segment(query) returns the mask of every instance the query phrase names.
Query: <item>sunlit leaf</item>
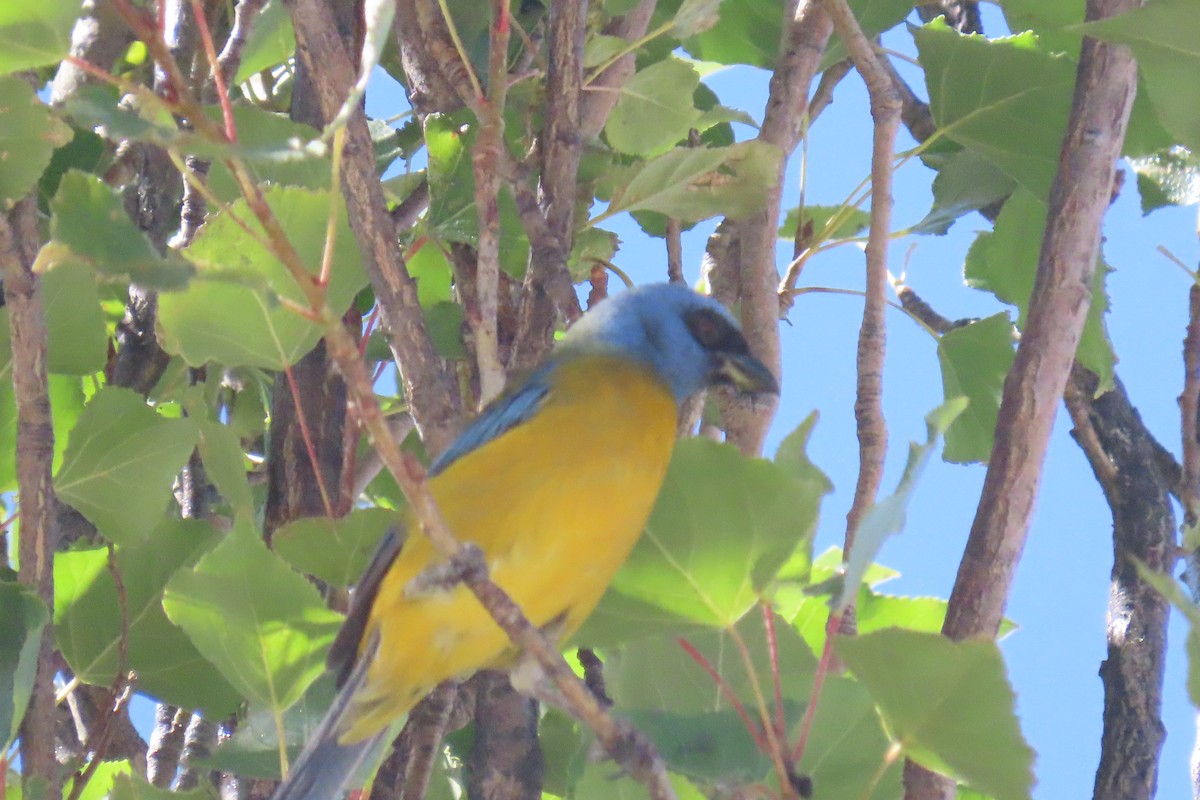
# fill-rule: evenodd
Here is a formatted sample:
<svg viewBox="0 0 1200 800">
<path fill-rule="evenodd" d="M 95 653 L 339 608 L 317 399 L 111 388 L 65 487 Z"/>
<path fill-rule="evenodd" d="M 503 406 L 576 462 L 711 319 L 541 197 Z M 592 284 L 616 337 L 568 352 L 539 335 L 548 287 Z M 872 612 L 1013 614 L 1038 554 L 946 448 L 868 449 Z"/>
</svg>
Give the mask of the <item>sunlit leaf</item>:
<svg viewBox="0 0 1200 800">
<path fill-rule="evenodd" d="M 334 586 L 345 587 L 357 582 L 366 568 L 380 540 L 388 528 L 399 525 L 400 517 L 395 511 L 380 508 L 354 509 L 349 515 L 340 518 L 314 517 L 298 519 L 279 528 L 272 535 L 273 550 L 297 569 L 314 576 Z"/>
<path fill-rule="evenodd" d="M 6 207 L 29 192 L 50 161 L 53 150 L 71 141 L 72 133 L 69 127 L 51 114 L 50 110 L 37 99 L 32 89 L 26 81 L 17 77 L 0 77 L 0 114 L 3 114 L 4 124 L 0 129 L 0 208 Z M 1 42 L 5 29 L 0 27 L 0 64 L 5 58 L 5 45 Z M 4 17 L 11 10 L 0 10 L 0 26 Z M 10 3 L 5 6 L 22 5 L 18 3 Z"/>
<path fill-rule="evenodd" d="M 220 546 L 201 558 L 194 568 L 181 570 L 167 584 L 163 604 L 169 618 L 183 629 L 195 645 L 246 698 L 277 714 L 296 702 L 324 669 L 324 654 L 343 618 L 327 609 L 315 587 L 266 548 L 251 522 L 241 516 Z"/>
<path fill-rule="evenodd" d="M 4 749 L 15 739 L 33 688 L 42 630 L 51 617 L 45 605 L 28 586 L 9 581 L 0 581 L 0 739 Z"/>
<path fill-rule="evenodd" d="M 879 707 L 890 732 L 909 757 L 937 771 L 947 771 L 998 800 L 1024 800 L 1031 797 L 1033 752 L 1022 736 L 1014 708 L 1015 700 L 997 644 L 990 640 L 952 641 L 940 635 L 891 629 L 854 637 L 838 637 L 836 652 L 864 684 Z"/>
<path fill-rule="evenodd" d="M 942 371 L 944 398 L 967 397 L 969 405 L 947 430 L 943 459 L 953 463 L 987 462 L 991 453 L 1003 385 L 1014 359 L 1013 326 L 1006 312 L 947 331 L 938 341 L 938 356 Z"/>
<path fill-rule="evenodd" d="M 80 12 L 80 4 L 74 0 L 39 0 L 39 2 L 7 2 L 0 4 L 0 75 L 54 63 L 64 58 L 68 52 L 72 27 Z"/>
</svg>

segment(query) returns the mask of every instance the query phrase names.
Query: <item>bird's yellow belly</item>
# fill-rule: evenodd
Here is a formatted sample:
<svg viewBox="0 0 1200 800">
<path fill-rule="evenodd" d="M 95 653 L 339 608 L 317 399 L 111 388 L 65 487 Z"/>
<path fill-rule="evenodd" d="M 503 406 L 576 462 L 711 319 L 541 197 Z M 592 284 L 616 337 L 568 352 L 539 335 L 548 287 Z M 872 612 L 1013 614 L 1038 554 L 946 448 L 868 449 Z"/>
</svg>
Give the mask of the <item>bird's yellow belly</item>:
<svg viewBox="0 0 1200 800">
<path fill-rule="evenodd" d="M 563 368 L 544 404 L 535 417 L 451 464 L 428 483 L 450 528 L 460 540 L 473 542 L 483 549 L 492 579 L 510 595 L 538 627 L 554 624 L 555 634 L 564 637 L 576 630 L 595 605 L 642 532 L 665 473 L 675 437 L 676 407 L 667 389 L 647 372 L 611 358 L 592 358 Z M 379 631 L 379 652 L 356 699 L 355 723 L 341 738 L 348 742 L 371 734 L 405 712 L 439 682 L 503 662 L 513 649 L 508 639 L 465 586 L 416 598 L 403 597 L 405 585 L 436 559 L 428 541 L 421 533 L 413 533 L 381 585 L 370 616 L 366 638 Z"/>
</svg>

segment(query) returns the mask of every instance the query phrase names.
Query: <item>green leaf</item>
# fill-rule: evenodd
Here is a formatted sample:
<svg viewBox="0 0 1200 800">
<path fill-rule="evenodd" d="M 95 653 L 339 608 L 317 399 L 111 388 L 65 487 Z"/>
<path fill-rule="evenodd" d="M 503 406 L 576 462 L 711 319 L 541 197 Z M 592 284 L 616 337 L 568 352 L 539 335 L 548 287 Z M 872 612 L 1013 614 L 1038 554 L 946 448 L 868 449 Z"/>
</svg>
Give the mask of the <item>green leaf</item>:
<svg viewBox="0 0 1200 800">
<path fill-rule="evenodd" d="M 781 566 L 800 548 L 810 546 L 823 485 L 799 481 L 789 471 L 762 460 L 744 458 L 735 448 L 698 438 L 680 441 L 646 530 L 600 604 L 579 635 L 579 640 L 591 644 L 628 640 L 643 634 L 641 623 L 623 618 L 621 604 L 614 605 L 614 596 L 648 605 L 688 622 L 714 626 L 731 626 L 750 609 Z"/>
<path fill-rule="evenodd" d="M 108 358 L 108 337 L 98 289 L 93 271 L 86 265 L 72 258 L 68 253 L 65 260 L 48 263 L 42 258 L 60 249 L 51 244 L 43 247 L 35 266 L 40 275 L 47 333 L 47 370 L 52 373 L 75 375 L 91 375 L 103 369 Z"/>
<path fill-rule="evenodd" d="M 592 220 L 592 225 L 623 211 L 653 210 L 689 223 L 721 214 L 736 218 L 748 216 L 762 208 L 766 189 L 777 182 L 780 151 L 773 145 L 753 140 L 722 148 L 677 148 L 644 163 L 613 171 L 602 189 L 611 198 L 608 210 Z"/>
<path fill-rule="evenodd" d="M 63 177 L 51 207 L 54 216 L 51 228 L 53 238 L 70 248 L 73 255 L 106 277 L 135 282 L 144 287 L 162 289 L 177 287 L 186 282 L 191 272 L 189 266 L 176 256 L 160 257 L 145 236 L 127 216 L 122 199 L 97 176 L 71 169 Z"/>
<path fill-rule="evenodd" d="M 1081 44 L 1081 35 L 1075 27 L 1084 20 L 1085 0 L 1057 0 L 1053 3 L 1042 0 L 1003 0 L 1001 4 L 1009 29 L 1014 32 L 1033 31 L 1047 50 L 1065 53 L 1073 58 L 1078 58 Z"/>
<path fill-rule="evenodd" d="M 229 772 L 246 777 L 277 780 L 281 778 L 278 721 L 270 708 L 251 706 L 249 710 L 239 718 L 237 729 L 232 736 L 222 741 L 209 757 L 203 759 L 203 764 L 212 769 Z M 335 695 L 334 676 L 327 671 L 313 682 L 301 698 L 283 713 L 283 727 L 289 763 L 294 764 L 306 741 L 313 735 L 329 708 Z"/>
<path fill-rule="evenodd" d="M 791 241 L 799 240 L 804 243 L 825 242 L 853 237 L 865 231 L 870 221 L 870 214 L 860 209 L 843 206 L 819 206 L 808 205 L 788 210 L 778 232 L 779 238 Z"/>
<path fill-rule="evenodd" d="M 327 190 L 331 183 L 332 175 L 331 162 L 324 146 L 314 140 L 320 133 L 313 127 L 290 119 L 286 114 L 273 113 L 255 106 L 235 105 L 232 110 L 238 136 L 236 151 L 253 181 L 260 184 L 268 183 L 281 186 L 296 186 L 313 190 Z M 241 188 L 223 159 L 213 162 L 209 177 L 209 188 L 222 200 L 233 202 L 242 196 Z M 214 109 L 209 114 L 221 125 L 219 111 Z"/>
<path fill-rule="evenodd" d="M 1007 313 L 1003 312 L 949 331 L 938 340 L 938 356 L 942 371 L 944 398 L 948 401 L 956 397 L 966 397 L 969 401 L 966 411 L 956 419 L 947 431 L 943 459 L 952 463 L 987 463 L 991 453 L 1004 380 L 1014 361 L 1012 324 Z"/>
<path fill-rule="evenodd" d="M 1168 205 L 1194 205 L 1200 202 L 1200 161 L 1187 148 L 1174 147 L 1144 157 L 1127 159 L 1137 178 L 1137 184 L 1141 200 L 1141 209 L 1144 214 Z"/>
<path fill-rule="evenodd" d="M 199 429 L 199 450 L 207 475 L 236 513 L 253 513 L 253 501 L 244 463 L 245 455 L 236 434 L 230 427 L 211 421 L 198 422 Z"/>
<path fill-rule="evenodd" d="M 16 736 L 33 688 L 42 631 L 50 617 L 45 605 L 29 587 L 9 581 L 0 581 L 0 741 L 0 750 L 6 751 Z"/>
<path fill-rule="evenodd" d="M 772 68 L 777 54 L 782 31 L 783 14 L 781 5 L 753 0 L 721 0 L 719 18 L 714 26 L 683 42 L 684 49 L 695 58 L 725 64 L 743 64 L 764 68 Z"/>
<path fill-rule="evenodd" d="M 71 0 L 45 0 L 37 2 L 6 2 L 0 5 L 0 75 L 54 63 L 64 59 L 68 52 L 72 27 L 80 12 L 80 4 Z"/>
<path fill-rule="evenodd" d="M 147 406 L 139 395 L 127 389 L 107 387 L 97 392 L 84 410 L 71 434 L 61 465 L 55 477 L 55 488 L 59 498 L 72 506 L 97 527 L 105 537 L 116 543 L 133 543 L 146 536 L 165 513 L 175 475 L 186 461 L 197 441 L 197 428 L 190 419 L 165 419 Z"/>
<path fill-rule="evenodd" d="M 981 233 L 969 250 L 964 268 L 964 280 L 970 286 L 988 291 L 1004 302 L 1015 305 L 1019 308 L 1018 327 L 1024 327 L 1030 298 L 1032 294 L 1047 214 L 1047 207 L 1025 190 L 1019 190 L 1006 201 L 992 233 Z M 1107 294 L 1104 287 L 1108 269 L 1101 261 L 1095 270 L 1092 299 L 1076 356 L 1079 362 L 1100 377 L 1099 392 L 1107 391 L 1112 385 L 1115 357 L 1108 337 L 1104 316 L 1108 308 Z"/>
<path fill-rule="evenodd" d="M 911 229 L 912 233 L 943 235 L 957 219 L 973 211 L 987 207 L 1009 196 L 1016 188 L 1016 183 L 1011 177 L 992 162 L 972 150 L 963 149 L 951 154 L 938 172 L 933 182 L 934 203 L 926 216 Z"/>
<path fill-rule="evenodd" d="M 277 370 L 296 362 L 314 346 L 323 333 L 321 325 L 280 304 L 281 297 L 307 308 L 303 293 L 285 266 L 257 239 L 266 236 L 243 201 L 238 201 L 204 225 L 183 255 L 196 266 L 197 274 L 184 291 L 159 295 L 159 321 L 164 349 L 182 356 L 188 363 L 197 366 L 213 360 L 227 366 L 253 366 Z M 331 200 L 337 204 L 331 274 L 327 288 L 327 303 L 336 314 L 347 309 L 366 282 L 356 241 L 349 226 L 341 196 L 290 187 L 271 187 L 263 195 L 309 275 L 319 275 Z M 245 221 L 256 235 L 252 237 L 230 217 Z"/>
<path fill-rule="evenodd" d="M 693 104 L 692 95 L 699 83 L 699 75 L 691 64 L 676 58 L 667 58 L 638 71 L 621 87 L 619 96 L 604 129 L 609 144 L 619 152 L 641 156 L 651 156 L 668 151 L 678 142 L 687 138 L 689 129 L 694 126 L 701 113 Z"/>
<path fill-rule="evenodd" d="M 673 38 L 682 39 L 701 33 L 712 28 L 719 20 L 718 10 L 723 0 L 683 0 L 674 18 L 670 34 Z"/>
<path fill-rule="evenodd" d="M 1039 198 L 1046 199 L 1056 171 L 1074 85 L 1076 67 L 1068 58 L 1043 53 L 1032 33 L 990 40 L 981 37 L 960 35 L 939 19 L 914 32 L 921 62 L 925 67 L 931 109 L 938 126 L 952 139 L 990 161 Z"/>
<path fill-rule="evenodd" d="M 117 775 L 113 780 L 111 790 L 108 796 L 109 800 L 211 800 L 210 792 L 203 788 L 198 788 L 187 790 L 175 789 L 171 790 L 155 787 L 135 773 Z"/>
<path fill-rule="evenodd" d="M 870 692 L 894 737 L 910 758 L 935 770 L 949 773 L 998 800 L 1020 800 L 1031 797 L 1033 752 L 1022 737 L 1014 709 L 1014 695 L 1006 677 L 1002 656 L 993 640 L 951 641 L 939 635 L 891 629 L 855 637 L 838 637 L 835 650 Z"/>
<path fill-rule="evenodd" d="M 116 549 L 116 564 L 124 590 L 128 630 L 125 668 L 138 674 L 138 689 L 160 700 L 187 709 L 199 709 L 212 718 L 223 718 L 236 710 L 241 698 L 181 630 L 169 621 L 162 607 L 163 587 L 177 570 L 190 566 L 221 538 L 210 524 L 197 520 L 165 519 L 147 540 Z M 109 568 L 107 547 L 57 553 L 55 559 L 55 619 L 57 643 L 73 672 L 84 682 L 109 686 L 118 670 L 122 625 L 120 600 L 114 578 Z"/>
<path fill-rule="evenodd" d="M 906 507 L 915 489 L 916 484 L 939 439 L 967 405 L 966 399 L 960 397 L 947 401 L 926 415 L 927 439 L 923 444 L 910 443 L 908 458 L 904 471 L 895 492 L 872 506 L 866 513 L 855 535 L 855 546 L 846 565 L 841 594 L 832 605 L 837 610 L 844 609 L 855 597 L 885 539 L 903 529 L 906 517 Z"/>
<path fill-rule="evenodd" d="M 0 492 L 8 492 L 16 487 L 15 459 L 16 445 L 16 412 L 11 373 L 12 365 L 7 309 L 0 309 Z M 57 470 L 61 463 L 69 435 L 83 409 L 83 395 L 79 379 L 72 376 L 50 375 L 48 381 L 51 410 L 51 421 L 54 433 L 54 458 L 52 469 Z"/>
<path fill-rule="evenodd" d="M 246 698 L 278 715 L 298 700 L 324 669 L 324 655 L 341 621 L 341 616 L 327 609 L 315 587 L 267 549 L 251 523 L 242 515 L 224 541 L 191 569 L 179 570 L 167 585 L 163 604 L 169 618 L 185 631 L 197 648 L 207 656 L 227 680 Z"/>
<path fill-rule="evenodd" d="M 269 0 L 257 16 L 251 29 L 234 82 L 239 84 L 248 80 L 254 75 L 273 66 L 283 63 L 293 57 L 296 49 L 294 33 L 290 18 L 282 0 Z"/>
<path fill-rule="evenodd" d="M 824 680 L 804 755 L 796 770 L 811 777 L 816 797 L 826 800 L 891 800 L 902 796 L 901 780 L 902 762 L 897 758 L 885 767 L 890 744 L 871 696 L 861 683 L 833 673 Z M 800 717 L 796 715 L 789 742 L 798 740 Z"/>
<path fill-rule="evenodd" d="M 55 148 L 64 145 L 72 139 L 72 131 L 68 126 L 51 114 L 50 110 L 38 100 L 33 90 L 25 80 L 17 77 L 0 77 L 0 113 L 5 123 L 0 129 L 0 208 L 6 208 L 29 192 L 33 187 L 50 161 Z M 5 58 L 5 46 L 0 42 L 0 64 Z M 11 11 L 0 11 L 0 20 Z M 0 38 L 5 30 L 0 27 Z"/>
<path fill-rule="evenodd" d="M 90 775 L 89 779 L 78 796 L 78 800 L 108 800 L 116 780 L 130 775 L 132 771 L 131 763 L 127 760 L 101 761 Z M 73 794 L 74 785 L 77 775 L 66 781 L 63 789 L 65 797 L 69 797 Z"/>
<path fill-rule="evenodd" d="M 1187 0 L 1156 0 L 1147 5 L 1111 18 L 1078 26 L 1077 30 L 1089 36 L 1108 41 L 1129 45 L 1138 61 L 1138 68 L 1160 120 L 1177 140 L 1194 151 L 1200 150 L 1200 99 L 1193 90 L 1195 76 L 1200 67 L 1200 20 L 1195 13 L 1195 4 Z"/>
<path fill-rule="evenodd" d="M 670 769 L 699 780 L 751 781 L 767 773 L 771 763 L 757 749 L 742 720 L 708 672 L 672 637 L 633 642 L 605 660 L 606 685 L 618 709 L 653 740 Z M 761 614 L 748 614 L 735 626 L 737 638 L 744 644 L 754 674 L 749 673 L 730 630 L 709 630 L 687 635 L 687 642 L 721 678 L 728 689 L 757 720 L 756 682 L 759 687 L 770 686 L 772 672 L 770 650 Z M 799 719 L 810 693 L 817 661 L 802 641 L 781 619 L 775 625 L 779 669 L 789 677 L 780 689 L 789 718 Z"/>
<path fill-rule="evenodd" d="M 297 569 L 338 587 L 345 587 L 356 583 L 366 568 L 380 540 L 389 527 L 401 525 L 401 516 L 394 511 L 380 508 L 354 509 L 349 515 L 341 518 L 315 517 L 298 519 L 276 530 L 272 536 L 272 545 L 275 552 Z"/>
</svg>

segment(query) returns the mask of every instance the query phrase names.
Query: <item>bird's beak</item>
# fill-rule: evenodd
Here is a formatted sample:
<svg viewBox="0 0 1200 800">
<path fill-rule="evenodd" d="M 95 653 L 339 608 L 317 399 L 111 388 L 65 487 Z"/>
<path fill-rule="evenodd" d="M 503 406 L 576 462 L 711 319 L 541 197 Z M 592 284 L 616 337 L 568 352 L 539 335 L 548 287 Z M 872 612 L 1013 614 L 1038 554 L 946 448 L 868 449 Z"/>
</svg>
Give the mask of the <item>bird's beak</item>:
<svg viewBox="0 0 1200 800">
<path fill-rule="evenodd" d="M 778 381 L 766 366 L 756 358 L 748 354 L 735 354 L 723 353 L 718 356 L 719 363 L 716 372 L 719 380 L 729 384 L 739 392 L 749 394 L 779 394 Z"/>
</svg>

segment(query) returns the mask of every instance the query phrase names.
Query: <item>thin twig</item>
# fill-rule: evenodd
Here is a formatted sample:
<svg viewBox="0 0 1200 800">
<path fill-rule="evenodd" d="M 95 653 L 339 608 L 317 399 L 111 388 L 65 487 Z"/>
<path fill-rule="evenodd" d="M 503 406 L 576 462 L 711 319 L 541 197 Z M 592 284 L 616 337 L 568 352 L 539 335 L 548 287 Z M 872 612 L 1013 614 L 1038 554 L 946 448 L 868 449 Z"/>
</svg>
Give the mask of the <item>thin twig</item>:
<svg viewBox="0 0 1200 800">
<path fill-rule="evenodd" d="M 888 282 L 887 258 L 893 201 L 892 194 L 892 168 L 896 135 L 900 120 L 900 102 L 892 82 L 845 0 L 822 0 L 868 88 L 874 125 L 870 232 L 866 250 L 867 271 L 865 304 L 857 351 L 858 380 L 855 413 L 859 443 L 860 466 L 852 504 L 847 516 L 844 555 L 850 554 L 859 524 L 876 497 L 882 476 L 887 444 L 887 429 L 882 407 L 882 378 L 886 337 L 885 316 Z"/>
<path fill-rule="evenodd" d="M 478 227 L 475 284 L 476 315 L 471 316 L 480 386 L 479 406 L 486 405 L 503 390 L 505 376 L 499 350 L 498 318 L 500 273 L 499 152 L 505 148 L 504 134 L 505 126 L 504 117 L 508 79 L 507 58 L 510 29 L 508 0 L 491 0 L 492 15 L 487 96 L 479 102 L 479 128 L 472 154 Z"/>
</svg>

